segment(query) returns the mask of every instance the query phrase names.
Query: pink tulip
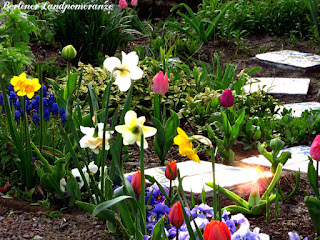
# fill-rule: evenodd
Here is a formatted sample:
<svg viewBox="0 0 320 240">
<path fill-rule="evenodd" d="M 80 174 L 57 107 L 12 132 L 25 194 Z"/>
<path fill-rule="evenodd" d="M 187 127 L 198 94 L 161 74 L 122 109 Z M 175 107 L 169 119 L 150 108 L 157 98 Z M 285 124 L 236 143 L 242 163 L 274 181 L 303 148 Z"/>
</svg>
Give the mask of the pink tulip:
<svg viewBox="0 0 320 240">
<path fill-rule="evenodd" d="M 161 70 L 153 79 L 153 89 L 154 93 L 158 94 L 163 95 L 168 91 L 168 76 L 166 72 L 165 76 Z"/>
<path fill-rule="evenodd" d="M 118 5 L 120 8 L 121 9 L 126 9 L 128 6 L 127 2 L 125 1 L 127 0 L 120 0 L 118 4 Z"/>
<path fill-rule="evenodd" d="M 313 141 L 311 146 L 310 149 L 310 154 L 313 159 L 317 161 L 320 161 L 320 135 L 317 135 Z"/>
<path fill-rule="evenodd" d="M 221 106 L 225 107 L 229 107 L 233 106 L 234 102 L 234 100 L 231 89 L 227 88 L 229 89 L 225 89 L 225 91 L 223 93 L 220 97 L 220 102 Z"/>
<path fill-rule="evenodd" d="M 134 6 L 138 6 L 138 0 L 131 0 L 131 5 Z"/>
</svg>

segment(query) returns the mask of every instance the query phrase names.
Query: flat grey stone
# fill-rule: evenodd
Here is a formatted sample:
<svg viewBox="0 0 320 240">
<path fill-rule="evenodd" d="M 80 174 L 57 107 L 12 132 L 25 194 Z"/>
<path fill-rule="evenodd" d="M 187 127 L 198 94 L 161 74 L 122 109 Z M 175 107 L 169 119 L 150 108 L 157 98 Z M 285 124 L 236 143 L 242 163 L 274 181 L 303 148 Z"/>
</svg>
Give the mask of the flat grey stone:
<svg viewBox="0 0 320 240">
<path fill-rule="evenodd" d="M 306 173 L 308 169 L 308 165 L 309 161 L 308 159 L 308 155 L 310 155 L 310 147 L 306 146 L 294 146 L 296 147 L 287 148 L 280 151 L 280 153 L 283 151 L 290 151 L 292 154 L 291 158 L 290 158 L 284 166 L 283 169 L 297 171 L 305 172 Z M 269 167 L 271 166 L 271 163 L 262 155 L 257 155 L 259 156 L 255 156 L 243 159 L 241 162 L 249 164 L 264 166 Z M 315 160 L 314 162 L 314 167 L 315 165 Z"/>
<path fill-rule="evenodd" d="M 285 104 L 282 106 L 278 106 L 280 114 L 284 108 L 289 109 L 287 110 L 292 109 L 292 116 L 297 117 L 301 117 L 302 113 L 306 110 L 320 110 L 320 103 L 318 102 L 300 102 L 302 103 Z"/>
<path fill-rule="evenodd" d="M 310 79 L 306 78 L 265 78 L 260 77 L 256 78 L 253 78 L 249 80 L 249 84 L 245 85 L 244 89 L 246 93 L 250 93 L 258 91 L 262 89 L 267 92 L 271 94 L 284 94 L 301 95 L 305 95 L 307 94 L 310 82 Z"/>
<path fill-rule="evenodd" d="M 205 183 L 209 182 L 213 182 L 212 167 L 212 163 L 205 161 L 201 161 L 201 163 L 197 163 L 193 161 L 187 161 L 185 162 L 177 163 L 177 166 L 180 172 L 180 176 L 183 177 L 182 183 L 184 191 L 188 193 L 200 194 L 204 188 L 207 193 L 212 192 L 212 188 L 208 187 Z M 224 165 L 222 164 L 215 164 L 216 183 L 223 187 L 231 187 L 236 185 L 253 181 L 257 180 L 258 174 L 255 168 L 242 168 Z M 165 178 L 165 167 L 157 167 L 159 168 L 146 169 L 144 173 L 152 176 L 156 178 L 158 182 L 167 187 L 169 187 L 169 180 Z M 178 179 L 172 182 L 174 186 L 178 186 Z"/>
<path fill-rule="evenodd" d="M 256 59 L 257 59 L 263 62 L 269 63 L 273 63 L 275 67 L 278 67 L 290 70 L 295 70 L 295 67 L 296 68 L 304 70 L 308 69 L 317 68 L 320 66 L 320 56 L 309 53 L 305 53 L 291 50 L 282 50 L 280 51 L 269 52 L 265 53 L 256 55 Z"/>
<path fill-rule="evenodd" d="M 5 217 L 1 216 L 0 217 L 0 221 L 1 221 L 5 219 Z"/>
</svg>

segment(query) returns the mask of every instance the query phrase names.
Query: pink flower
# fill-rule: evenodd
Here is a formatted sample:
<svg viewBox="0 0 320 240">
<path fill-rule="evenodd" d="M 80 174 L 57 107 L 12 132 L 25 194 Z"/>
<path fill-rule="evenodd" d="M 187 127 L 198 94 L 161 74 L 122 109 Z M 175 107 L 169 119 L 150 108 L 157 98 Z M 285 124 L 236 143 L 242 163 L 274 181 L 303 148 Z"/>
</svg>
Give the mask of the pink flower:
<svg viewBox="0 0 320 240">
<path fill-rule="evenodd" d="M 118 5 L 120 8 L 121 9 L 126 9 L 128 6 L 127 2 L 125 1 L 127 0 L 120 0 L 118 4 Z"/>
<path fill-rule="evenodd" d="M 313 159 L 317 161 L 320 161 L 320 135 L 317 135 L 313 141 L 311 146 L 310 149 L 310 154 Z"/>
<path fill-rule="evenodd" d="M 229 89 L 225 89 L 225 91 L 223 93 L 220 97 L 220 102 L 221 106 L 225 107 L 229 107 L 233 106 L 234 102 L 234 100 L 231 89 L 227 88 Z"/>
<path fill-rule="evenodd" d="M 131 0 L 131 5 L 134 6 L 138 6 L 138 0 Z"/>
<path fill-rule="evenodd" d="M 168 76 L 166 72 L 165 76 L 161 70 L 153 79 L 153 89 L 154 93 L 158 94 L 163 95 L 168 91 Z"/>
</svg>

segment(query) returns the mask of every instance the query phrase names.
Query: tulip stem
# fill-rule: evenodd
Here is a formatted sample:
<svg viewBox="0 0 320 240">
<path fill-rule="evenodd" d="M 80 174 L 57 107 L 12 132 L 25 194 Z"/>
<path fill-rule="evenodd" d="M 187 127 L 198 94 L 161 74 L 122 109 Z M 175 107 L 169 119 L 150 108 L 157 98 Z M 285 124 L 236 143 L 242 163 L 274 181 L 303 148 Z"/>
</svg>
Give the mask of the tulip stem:
<svg viewBox="0 0 320 240">
<path fill-rule="evenodd" d="M 317 172 L 316 177 L 316 187 L 318 190 L 319 192 L 318 186 L 319 188 L 318 180 L 319 176 L 318 178 L 319 174 L 319 161 L 315 161 L 317 162 L 316 169 L 316 174 Z"/>
<path fill-rule="evenodd" d="M 178 240 L 179 236 L 179 227 L 176 227 L 176 240 Z"/>
<path fill-rule="evenodd" d="M 213 179 L 213 204 L 214 216 L 214 220 L 217 220 L 217 197 L 216 192 L 217 188 L 216 190 L 215 175 L 215 160 L 216 152 L 215 152 L 213 147 L 211 147 L 211 159 L 212 163 Z"/>
<path fill-rule="evenodd" d="M 168 205 L 169 209 L 171 205 L 171 200 L 172 186 L 172 179 L 170 179 L 170 183 L 169 194 Z"/>
<path fill-rule="evenodd" d="M 159 94 L 155 94 L 154 97 L 154 117 L 160 121 L 161 122 L 162 122 L 160 118 L 161 118 L 160 107 L 160 96 Z"/>
</svg>

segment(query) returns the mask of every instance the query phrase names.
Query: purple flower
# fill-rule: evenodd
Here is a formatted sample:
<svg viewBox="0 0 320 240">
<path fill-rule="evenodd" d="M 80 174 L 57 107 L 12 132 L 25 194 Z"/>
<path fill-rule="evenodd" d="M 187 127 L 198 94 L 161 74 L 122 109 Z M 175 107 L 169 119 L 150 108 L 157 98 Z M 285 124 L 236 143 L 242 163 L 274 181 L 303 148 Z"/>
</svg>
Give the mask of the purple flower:
<svg viewBox="0 0 320 240">
<path fill-rule="evenodd" d="M 186 226 L 185 222 L 179 229 L 179 240 L 188 240 L 190 237 L 188 231 L 186 227 Z M 171 227 L 173 228 L 169 229 L 168 234 L 168 238 L 171 239 L 175 239 L 176 235 L 176 227 Z"/>
<path fill-rule="evenodd" d="M 164 203 L 165 199 L 166 199 L 164 194 L 162 192 L 156 183 L 151 186 L 152 187 L 147 188 L 145 202 L 146 200 L 146 204 L 149 200 L 150 197 L 150 203 L 151 205 L 155 205 L 160 203 Z M 168 195 L 169 192 L 167 188 L 165 187 L 163 187 L 167 195 Z"/>
<path fill-rule="evenodd" d="M 17 100 L 17 96 L 15 91 L 10 91 L 9 96 L 9 100 L 10 104 L 13 104 L 11 105 L 15 104 L 16 100 Z"/>
<path fill-rule="evenodd" d="M 197 205 L 191 210 L 191 215 L 192 215 L 194 219 L 198 217 L 204 218 L 209 217 L 213 217 L 214 214 L 213 209 L 213 208 L 208 206 L 208 205 L 201 203 L 203 204 Z"/>
<path fill-rule="evenodd" d="M 150 211 L 148 216 L 147 217 L 147 222 L 157 222 L 162 216 L 167 215 L 169 214 L 170 210 L 171 209 L 167 206 L 163 204 L 156 204 L 152 210 Z"/>
<path fill-rule="evenodd" d="M 32 118 L 33 123 L 36 125 L 40 125 L 40 118 L 38 114 L 36 113 L 35 113 Z"/>
<path fill-rule="evenodd" d="M 1 91 L 0 96 L 0 104 L 3 108 L 4 104 L 3 95 Z"/>
<path fill-rule="evenodd" d="M 65 110 L 63 106 L 61 106 L 60 110 L 59 114 L 60 112 L 60 116 L 64 115 L 65 114 Z"/>
<path fill-rule="evenodd" d="M 47 98 L 43 98 L 43 109 L 45 110 L 49 109 L 49 106 Z"/>
<path fill-rule="evenodd" d="M 34 109 L 38 114 L 39 112 L 39 100 L 38 102 L 36 97 L 33 101 L 32 99 L 32 109 Z"/>
<path fill-rule="evenodd" d="M 10 83 L 9 82 L 9 87 L 8 88 L 9 92 L 14 91 L 14 86 Z"/>
<path fill-rule="evenodd" d="M 15 101 L 14 106 L 16 110 L 18 110 L 22 107 L 21 106 L 19 98 Z"/>
<path fill-rule="evenodd" d="M 58 104 L 57 103 L 53 103 L 52 105 L 51 112 L 53 116 L 58 116 L 59 112 Z"/>
<path fill-rule="evenodd" d="M 50 92 L 48 99 L 48 104 L 50 109 L 51 109 L 54 102 L 55 102 L 55 98 L 53 94 L 51 93 Z"/>
<path fill-rule="evenodd" d="M 44 110 L 43 115 L 44 120 L 47 122 L 50 120 L 50 111 L 48 110 Z"/>
<path fill-rule="evenodd" d="M 17 110 L 15 110 L 14 117 L 15 122 L 16 121 L 19 126 L 20 123 L 20 112 Z"/>
<path fill-rule="evenodd" d="M 289 232 L 288 234 L 290 238 L 290 240 L 300 240 L 300 237 L 298 233 L 294 231 L 295 232 Z M 308 238 L 306 237 L 304 238 L 302 239 L 304 240 L 308 240 Z"/>
<path fill-rule="evenodd" d="M 67 118 L 65 114 L 64 113 L 61 117 L 61 124 L 64 125 L 67 120 Z"/>
<path fill-rule="evenodd" d="M 44 98 L 48 97 L 47 96 L 47 89 L 45 85 L 42 85 L 43 95 Z"/>
</svg>

